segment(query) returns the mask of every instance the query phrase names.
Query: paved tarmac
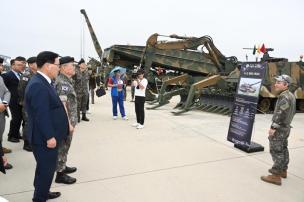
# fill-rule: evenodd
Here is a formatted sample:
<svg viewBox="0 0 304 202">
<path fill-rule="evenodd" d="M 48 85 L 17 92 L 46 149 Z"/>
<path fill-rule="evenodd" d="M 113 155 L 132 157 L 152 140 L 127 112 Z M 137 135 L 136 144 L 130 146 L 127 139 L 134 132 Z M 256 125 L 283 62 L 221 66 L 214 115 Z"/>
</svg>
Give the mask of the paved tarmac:
<svg viewBox="0 0 304 202">
<path fill-rule="evenodd" d="M 89 122 L 81 122 L 77 127 L 68 158 L 68 165 L 77 167 L 78 171 L 70 176 L 77 177 L 77 183 L 72 185 L 52 184 L 51 191 L 59 191 L 63 193 L 61 197 L 50 201 L 57 202 L 216 202 L 304 202 L 304 114 L 296 114 L 289 140 L 290 156 L 290 166 L 288 172 L 288 178 L 283 180 L 282 187 L 260 181 L 260 175 L 266 175 L 272 164 L 268 146 L 267 131 L 270 125 L 271 115 L 257 114 L 253 132 L 253 140 L 265 146 L 265 152 L 248 154 L 235 148 L 226 139 L 230 117 L 197 111 L 191 111 L 180 116 L 173 116 L 170 112 L 176 103 L 176 98 L 171 103 L 156 110 L 146 110 L 146 121 L 145 128 L 141 130 L 134 129 L 131 125 L 135 120 L 134 103 L 129 102 L 130 98 L 125 102 L 127 114 L 130 120 L 126 121 L 121 119 L 113 120 L 111 114 L 111 101 L 108 95 L 96 99 L 96 103 L 90 106 Z M 10 143 L 6 142 L 9 123 L 7 120 L 4 145 L 14 150 L 7 156 L 14 169 L 8 171 L 6 175 L 0 174 L 0 195 L 12 202 L 30 202 L 33 194 L 33 182 L 35 163 L 32 153 L 22 151 L 22 143 Z"/>
</svg>

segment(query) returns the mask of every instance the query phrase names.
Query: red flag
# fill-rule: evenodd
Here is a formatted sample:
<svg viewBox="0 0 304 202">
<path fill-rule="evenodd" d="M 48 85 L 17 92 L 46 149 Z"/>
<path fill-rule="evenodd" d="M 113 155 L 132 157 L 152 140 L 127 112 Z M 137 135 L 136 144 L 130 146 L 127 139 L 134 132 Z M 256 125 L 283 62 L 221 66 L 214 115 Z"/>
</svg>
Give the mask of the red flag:
<svg viewBox="0 0 304 202">
<path fill-rule="evenodd" d="M 264 44 L 263 42 L 261 49 L 260 47 L 260 52 L 265 53 L 266 51 L 266 49 Z"/>
</svg>

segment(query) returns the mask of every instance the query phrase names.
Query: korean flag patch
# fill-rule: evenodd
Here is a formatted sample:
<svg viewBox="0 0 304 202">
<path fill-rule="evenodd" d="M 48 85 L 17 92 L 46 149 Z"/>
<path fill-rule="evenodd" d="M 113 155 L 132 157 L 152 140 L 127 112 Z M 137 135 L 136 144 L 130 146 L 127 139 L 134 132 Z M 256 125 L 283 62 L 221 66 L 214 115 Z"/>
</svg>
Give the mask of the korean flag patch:
<svg viewBox="0 0 304 202">
<path fill-rule="evenodd" d="M 62 86 L 62 90 L 64 91 L 68 91 L 69 87 L 67 86 Z"/>
</svg>

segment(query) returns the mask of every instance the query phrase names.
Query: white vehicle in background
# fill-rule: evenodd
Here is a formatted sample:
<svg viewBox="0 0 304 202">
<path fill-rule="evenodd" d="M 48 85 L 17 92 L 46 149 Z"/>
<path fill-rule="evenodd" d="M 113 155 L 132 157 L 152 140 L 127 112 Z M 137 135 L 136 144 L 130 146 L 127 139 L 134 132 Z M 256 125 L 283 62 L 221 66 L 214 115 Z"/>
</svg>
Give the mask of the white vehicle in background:
<svg viewBox="0 0 304 202">
<path fill-rule="evenodd" d="M 3 64 L 4 68 L 4 72 L 6 72 L 10 70 L 11 69 L 10 64 L 11 57 L 3 55 L 0 54 L 0 57 L 4 59 L 4 63 Z"/>
</svg>

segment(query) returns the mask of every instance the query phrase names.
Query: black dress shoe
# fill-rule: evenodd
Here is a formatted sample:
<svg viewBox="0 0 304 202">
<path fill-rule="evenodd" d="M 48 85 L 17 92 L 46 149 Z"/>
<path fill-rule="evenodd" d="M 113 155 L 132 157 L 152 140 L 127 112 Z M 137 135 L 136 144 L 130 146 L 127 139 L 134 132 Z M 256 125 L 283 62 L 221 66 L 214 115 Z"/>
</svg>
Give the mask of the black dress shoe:
<svg viewBox="0 0 304 202">
<path fill-rule="evenodd" d="M 7 165 L 3 167 L 7 170 L 14 168 L 13 167 L 11 164 L 7 163 Z"/>
<path fill-rule="evenodd" d="M 8 141 L 10 142 L 17 143 L 21 141 L 17 138 L 13 137 L 8 137 Z"/>
<path fill-rule="evenodd" d="M 32 152 L 33 151 L 31 145 L 27 144 L 24 144 L 23 149 L 24 150 L 29 151 L 27 152 Z"/>
<path fill-rule="evenodd" d="M 61 193 L 59 192 L 49 192 L 48 195 L 48 199 L 53 199 L 57 198 L 61 196 Z"/>
<path fill-rule="evenodd" d="M 65 171 L 64 169 L 63 173 L 68 174 L 73 173 L 77 171 L 77 168 L 75 167 L 70 167 L 66 166 Z"/>
<path fill-rule="evenodd" d="M 82 119 L 81 120 L 85 121 L 89 121 L 89 120 L 86 116 L 82 116 Z"/>
<path fill-rule="evenodd" d="M 56 183 L 71 184 L 72 184 L 76 182 L 76 178 L 71 177 L 66 174 L 62 172 L 57 172 L 56 178 L 55 181 Z"/>
</svg>

